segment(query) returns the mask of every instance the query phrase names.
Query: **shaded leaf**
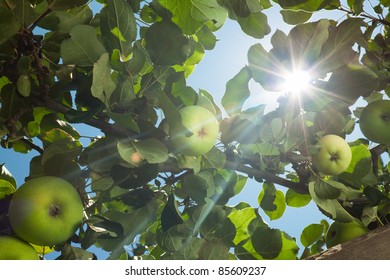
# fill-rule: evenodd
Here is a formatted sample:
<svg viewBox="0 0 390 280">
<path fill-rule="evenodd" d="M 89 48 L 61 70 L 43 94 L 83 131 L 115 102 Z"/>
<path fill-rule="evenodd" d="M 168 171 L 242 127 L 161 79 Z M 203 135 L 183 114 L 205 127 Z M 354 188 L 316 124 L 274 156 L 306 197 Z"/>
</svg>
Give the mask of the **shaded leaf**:
<svg viewBox="0 0 390 280">
<path fill-rule="evenodd" d="M 87 0 L 71 0 L 73 1 L 65 0 L 47 0 L 47 1 L 49 5 L 50 9 L 55 10 L 66 10 L 81 6 L 87 3 L 89 1 Z"/>
<path fill-rule="evenodd" d="M 104 47 L 97 38 L 96 31 L 94 27 L 87 25 L 76 25 L 71 29 L 69 33 L 71 38 L 63 41 L 61 45 L 61 55 L 63 59 L 65 64 L 75 64 L 81 66 L 91 66 L 98 61 L 101 57 L 106 51 Z"/>
<path fill-rule="evenodd" d="M 189 39 L 183 34 L 181 29 L 177 26 L 171 23 L 165 22 L 159 22 L 150 26 L 147 30 L 145 34 L 146 48 L 153 62 L 158 65 L 173 65 L 177 64 L 180 65 L 184 63 L 187 59 L 192 54 L 193 50 L 189 43 Z"/>
<path fill-rule="evenodd" d="M 280 253 L 282 249 L 283 245 L 283 240 L 281 231 L 277 229 L 272 229 L 268 227 L 258 227 L 251 237 L 251 241 L 254 249 L 255 249 L 256 253 L 260 254 L 264 259 L 275 259 Z"/>
<path fill-rule="evenodd" d="M 221 103 L 225 110 L 229 115 L 233 115 L 241 111 L 245 101 L 250 96 L 249 83 L 251 76 L 247 67 L 243 67 L 239 73 L 235 75 L 232 79 L 227 82 L 226 86 L 226 90 L 224 95 L 222 98 Z"/>
<path fill-rule="evenodd" d="M 100 26 L 102 33 L 104 42 L 107 48 L 112 51 L 115 49 L 119 50 L 121 54 L 122 60 L 127 60 L 132 52 L 132 44 L 135 39 L 137 35 L 136 20 L 133 12 L 130 5 L 127 1 L 123 0 L 111 0 L 113 1 L 108 1 L 106 6 L 101 10 L 100 22 Z"/>
<path fill-rule="evenodd" d="M 289 10 L 281 10 L 280 12 L 283 18 L 284 22 L 288 23 L 286 24 L 294 25 L 301 24 L 307 21 L 311 18 L 312 14 L 312 13 L 304 11 L 298 10 L 299 11 Z"/>
<path fill-rule="evenodd" d="M 94 65 L 93 72 L 93 78 L 91 90 L 93 96 L 101 100 L 106 106 L 110 106 L 110 98 L 112 94 L 116 88 L 116 84 L 114 82 L 111 77 L 111 70 L 109 54 L 105 52 L 98 60 Z"/>
<path fill-rule="evenodd" d="M 171 228 L 175 226 L 183 223 L 183 219 L 181 217 L 176 200 L 173 194 L 169 195 L 168 200 L 165 206 L 162 211 L 161 216 L 161 220 L 162 232 L 166 232 Z"/>
<path fill-rule="evenodd" d="M 240 17 L 236 20 L 240 25 L 241 29 L 248 35 L 254 37 L 252 38 L 261 39 L 267 35 L 271 32 L 271 28 L 268 24 L 267 20 L 267 16 L 263 13 L 262 12 L 258 12 L 256 13 L 252 13 L 247 17 Z"/>
</svg>

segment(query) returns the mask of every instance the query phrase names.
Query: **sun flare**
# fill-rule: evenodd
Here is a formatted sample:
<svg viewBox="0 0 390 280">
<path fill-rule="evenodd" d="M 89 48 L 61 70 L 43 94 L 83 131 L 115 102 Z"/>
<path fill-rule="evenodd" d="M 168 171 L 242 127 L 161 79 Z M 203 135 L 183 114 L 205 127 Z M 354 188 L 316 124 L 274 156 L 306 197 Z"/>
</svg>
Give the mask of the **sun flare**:
<svg viewBox="0 0 390 280">
<path fill-rule="evenodd" d="M 311 84 L 311 76 L 309 72 L 308 71 L 298 70 L 297 71 L 291 72 L 287 74 L 284 76 L 283 91 L 286 92 L 299 93 L 307 89 Z"/>
</svg>

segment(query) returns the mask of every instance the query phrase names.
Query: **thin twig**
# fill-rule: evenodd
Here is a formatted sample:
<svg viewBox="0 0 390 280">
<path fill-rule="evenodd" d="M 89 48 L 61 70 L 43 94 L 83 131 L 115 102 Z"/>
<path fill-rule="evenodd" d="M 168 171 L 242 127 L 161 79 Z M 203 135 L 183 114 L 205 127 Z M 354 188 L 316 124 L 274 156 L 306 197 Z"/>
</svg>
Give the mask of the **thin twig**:
<svg viewBox="0 0 390 280">
<path fill-rule="evenodd" d="M 290 181 L 286 179 L 277 176 L 271 173 L 264 171 L 257 170 L 249 166 L 244 165 L 239 163 L 230 161 L 226 161 L 225 166 L 226 169 L 236 170 L 237 171 L 242 172 L 251 176 L 264 179 L 264 180 L 269 181 L 282 186 L 286 187 L 295 191 L 298 193 L 305 194 L 309 194 L 308 189 L 306 184 Z"/>
</svg>

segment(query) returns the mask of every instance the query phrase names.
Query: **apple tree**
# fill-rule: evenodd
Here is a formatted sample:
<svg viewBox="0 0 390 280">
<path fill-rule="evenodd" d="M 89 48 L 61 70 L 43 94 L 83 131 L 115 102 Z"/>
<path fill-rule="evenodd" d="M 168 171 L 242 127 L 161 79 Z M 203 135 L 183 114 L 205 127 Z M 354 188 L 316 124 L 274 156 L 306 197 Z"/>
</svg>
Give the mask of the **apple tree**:
<svg viewBox="0 0 390 280">
<path fill-rule="evenodd" d="M 353 223 L 358 230 L 354 237 L 388 223 L 390 206 L 389 179 L 390 108 L 384 103 L 389 94 L 390 38 L 389 1 L 325 0 L 295 1 L 291 0 L 137 0 L 0 0 L 0 127 L 1 149 L 11 149 L 16 153 L 33 154 L 26 182 L 45 176 L 61 178 L 72 184 L 83 202 L 83 219 L 72 237 L 50 248 L 35 246 L 42 256 L 49 250 L 57 250 L 60 259 L 96 259 L 95 248 L 108 252 L 108 259 L 301 259 L 326 249 L 325 241 L 329 224 L 325 221 L 308 225 L 298 237 L 268 225 L 260 214 L 259 208 L 272 220 L 281 219 L 286 207 L 305 207 L 312 200 L 326 217 L 344 226 Z M 260 40 L 248 49 L 247 62 L 226 84 L 226 90 L 221 100 L 216 100 L 216 93 L 191 88 L 186 81 L 207 52 L 212 52 L 218 41 L 216 33 L 228 21 L 234 21 L 247 36 Z M 5 163 L 1 163 L 0 184 L 0 233 L 2 241 L 16 235 L 8 211 L 14 195 L 20 189 Z M 277 108 L 266 113 L 266 104 L 245 103 L 254 93 L 250 83 L 258 84 L 264 90 L 280 94 Z M 249 181 L 257 182 L 258 206 L 243 202 L 231 206 L 229 199 L 238 196 Z M 271 19 L 267 13 L 271 7 L 278 7 L 285 22 L 292 26 L 288 33 L 271 29 Z M 287 78 L 294 73 L 308 73 L 307 85 L 298 89 L 286 87 Z M 331 231 L 329 244 L 336 244 L 352 238 L 336 231 Z M 92 127 L 101 131 L 100 136 L 83 134 L 82 127 Z M 260 43 L 263 37 L 269 37 L 273 47 L 267 49 Z M 336 21 L 326 17 L 330 11 L 337 11 L 340 16 Z M 363 114 L 365 106 L 379 101 L 380 105 Z M 370 132 L 361 135 L 360 120 Z M 45 217 L 34 217 L 38 228 Z M 49 196 L 53 191 L 41 191 L 39 196 Z M 89 6 L 100 3 L 97 12 Z M 305 248 L 299 251 L 297 237 Z M 189 113 L 182 113 L 185 108 L 192 108 Z M 330 134 L 331 140 L 322 140 Z"/>
</svg>

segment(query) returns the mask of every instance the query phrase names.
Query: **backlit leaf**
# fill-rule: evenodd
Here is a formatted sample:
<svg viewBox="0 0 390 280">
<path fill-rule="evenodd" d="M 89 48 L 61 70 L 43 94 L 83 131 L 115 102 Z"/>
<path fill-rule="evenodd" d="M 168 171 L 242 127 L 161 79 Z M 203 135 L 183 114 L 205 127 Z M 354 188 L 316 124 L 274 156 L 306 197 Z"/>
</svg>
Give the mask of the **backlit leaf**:
<svg viewBox="0 0 390 280">
<path fill-rule="evenodd" d="M 322 235 L 324 231 L 324 225 L 320 224 L 311 224 L 304 228 L 300 237 L 300 240 L 302 244 L 304 247 L 308 247 L 317 241 Z"/>
</svg>

